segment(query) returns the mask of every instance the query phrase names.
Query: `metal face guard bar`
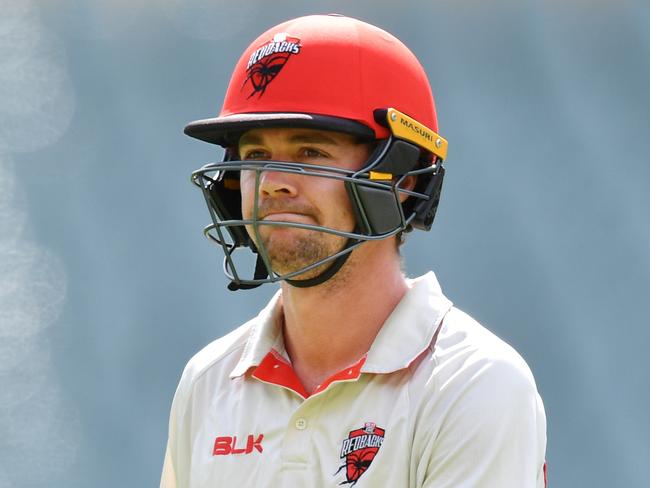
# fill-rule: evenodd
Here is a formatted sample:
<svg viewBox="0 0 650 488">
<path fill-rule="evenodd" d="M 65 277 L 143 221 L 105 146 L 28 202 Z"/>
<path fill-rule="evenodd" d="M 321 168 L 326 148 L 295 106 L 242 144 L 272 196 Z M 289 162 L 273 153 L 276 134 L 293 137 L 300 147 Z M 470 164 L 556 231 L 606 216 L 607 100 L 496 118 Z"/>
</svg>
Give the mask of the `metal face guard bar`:
<svg viewBox="0 0 650 488">
<path fill-rule="evenodd" d="M 224 272 L 229 279 L 237 284 L 252 285 L 293 279 L 304 273 L 334 261 L 343 255 L 350 253 L 365 241 L 383 239 L 395 235 L 408 225 L 413 216 L 406 218 L 402 215 L 402 224 L 389 232 L 373 235 L 352 231 L 347 231 L 306 223 L 266 220 L 260 220 L 258 215 L 260 178 L 262 172 L 271 170 L 316 177 L 324 177 L 392 192 L 399 209 L 400 193 L 426 199 L 426 195 L 415 191 L 398 188 L 405 175 L 391 184 L 359 179 L 369 173 L 356 173 L 346 170 L 339 170 L 335 172 L 329 167 L 306 168 L 302 165 L 294 163 L 283 163 L 263 161 L 239 163 L 224 163 L 208 164 L 193 174 L 193 182 L 202 189 L 213 222 L 204 229 L 205 236 L 222 247 L 224 254 Z M 295 228 L 317 231 L 343 237 L 354 242 L 335 253 L 290 273 L 280 274 L 273 269 L 269 256 L 259 233 L 260 226 L 271 226 Z M 219 178 L 218 173 L 213 177 L 207 175 L 224 171 L 243 170 L 255 171 L 255 196 L 252 219 L 244 219 L 222 220 L 210 202 L 210 185 Z M 245 225 L 253 228 L 258 256 L 262 259 L 269 277 L 251 279 L 240 276 L 233 259 L 234 253 L 242 247 L 228 241 L 223 231 L 236 226 L 245 229 Z"/>
<path fill-rule="evenodd" d="M 223 271 L 235 287 L 231 289 L 256 287 L 264 283 L 285 280 L 291 281 L 302 274 L 328 264 L 333 267 L 338 264 L 363 242 L 388 238 L 408 229 L 416 216 L 415 212 L 404 215 L 401 196 L 410 197 L 423 204 L 432 198 L 428 193 L 400 187 L 407 177 L 427 175 L 431 178 L 444 171 L 441 160 L 427 167 L 412 167 L 400 174 L 387 173 L 382 165 L 394 139 L 390 137 L 372 156 L 370 161 L 359 172 L 334 167 L 293 162 L 248 160 L 244 161 L 227 161 L 207 164 L 191 174 L 191 182 L 202 190 L 212 221 L 204 230 L 205 236 L 222 247 L 224 254 Z M 258 214 L 261 173 L 265 171 L 280 172 L 333 179 L 345 183 L 357 218 L 357 225 L 353 231 L 347 231 L 311 224 L 284 221 L 260 220 Z M 259 230 L 262 225 L 312 230 L 346 238 L 346 244 L 335 253 L 289 273 L 279 274 L 273 269 L 268 253 L 261 238 Z M 255 175 L 255 191 L 253 213 L 250 219 L 232 218 L 215 195 L 215 187 L 238 190 L 238 180 L 226 176 L 237 176 L 242 171 L 253 171 Z M 389 205 L 396 212 L 395 225 L 378 231 L 371 225 L 373 217 L 377 219 L 377 208 L 368 208 L 363 195 L 381 195 L 384 203 L 392 201 Z M 259 257 L 253 278 L 240 277 L 233 255 L 242 247 L 247 247 Z M 248 236 L 247 226 L 252 230 L 252 236 Z M 228 240 L 226 233 L 233 239 Z"/>
</svg>

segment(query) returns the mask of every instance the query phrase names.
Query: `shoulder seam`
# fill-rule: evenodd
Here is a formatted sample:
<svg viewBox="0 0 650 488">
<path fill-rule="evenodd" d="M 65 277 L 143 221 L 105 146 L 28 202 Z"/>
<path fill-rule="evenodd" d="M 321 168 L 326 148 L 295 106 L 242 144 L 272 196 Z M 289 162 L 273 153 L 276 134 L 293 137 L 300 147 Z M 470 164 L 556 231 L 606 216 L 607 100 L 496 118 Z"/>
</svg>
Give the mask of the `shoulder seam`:
<svg viewBox="0 0 650 488">
<path fill-rule="evenodd" d="M 216 364 L 220 362 L 239 350 L 243 350 L 247 341 L 242 342 L 244 343 L 237 344 L 232 346 L 217 358 L 216 358 L 209 363 L 192 379 L 191 386 L 193 387 L 194 383 L 199 380 L 202 376 Z"/>
</svg>

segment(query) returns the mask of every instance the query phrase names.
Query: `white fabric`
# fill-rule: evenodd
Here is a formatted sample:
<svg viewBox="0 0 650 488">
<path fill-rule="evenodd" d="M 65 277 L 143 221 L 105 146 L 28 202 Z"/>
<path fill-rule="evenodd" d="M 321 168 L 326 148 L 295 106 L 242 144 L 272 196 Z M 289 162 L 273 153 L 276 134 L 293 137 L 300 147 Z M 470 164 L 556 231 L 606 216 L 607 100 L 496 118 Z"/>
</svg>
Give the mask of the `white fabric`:
<svg viewBox="0 0 650 488">
<path fill-rule="evenodd" d="M 173 401 L 161 488 L 268 487 L 322 487 L 349 486 L 362 487 L 491 488 L 543 488 L 546 435 L 545 413 L 531 373 L 525 362 L 512 348 L 458 309 L 443 295 L 433 272 L 411 282 L 412 286 L 382 328 L 366 357 L 317 393 L 306 398 L 273 375 L 287 378 L 291 367 L 282 355 L 276 296 L 258 316 L 226 336 L 210 344 L 190 360 L 184 372 Z M 354 482 L 355 473 L 348 477 L 345 446 L 362 449 L 352 454 L 371 463 Z M 365 442 L 372 448 L 381 443 L 374 458 Z M 215 455 L 216 438 L 221 438 L 220 451 Z M 431 347 L 437 326 L 441 326 L 435 344 Z M 352 441 L 360 432 L 367 436 Z M 234 445 L 226 443 L 236 436 Z"/>
</svg>

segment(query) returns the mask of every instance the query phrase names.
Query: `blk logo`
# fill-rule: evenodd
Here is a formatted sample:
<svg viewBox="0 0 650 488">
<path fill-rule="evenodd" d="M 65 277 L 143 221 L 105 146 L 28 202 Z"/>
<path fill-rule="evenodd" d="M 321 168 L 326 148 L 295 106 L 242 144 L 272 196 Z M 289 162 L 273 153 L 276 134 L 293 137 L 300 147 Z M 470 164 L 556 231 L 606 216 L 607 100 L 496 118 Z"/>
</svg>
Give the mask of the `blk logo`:
<svg viewBox="0 0 650 488">
<path fill-rule="evenodd" d="M 260 434 L 256 437 L 252 434 L 247 436 L 245 443 L 243 440 L 238 441 L 237 436 L 220 436 L 215 439 L 213 450 L 213 456 L 226 455 L 250 454 L 256 449 L 259 453 L 263 453 L 262 441 L 265 435 Z"/>
</svg>

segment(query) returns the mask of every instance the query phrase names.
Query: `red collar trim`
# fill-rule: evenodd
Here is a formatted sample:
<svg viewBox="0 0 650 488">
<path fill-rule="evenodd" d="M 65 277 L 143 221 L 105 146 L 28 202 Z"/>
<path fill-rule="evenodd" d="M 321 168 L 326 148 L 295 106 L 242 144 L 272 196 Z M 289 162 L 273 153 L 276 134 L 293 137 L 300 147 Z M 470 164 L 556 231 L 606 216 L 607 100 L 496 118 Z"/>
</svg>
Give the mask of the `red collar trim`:
<svg viewBox="0 0 650 488">
<path fill-rule="evenodd" d="M 252 376 L 261 381 L 283 387 L 292 391 L 306 399 L 310 396 L 295 373 L 290 363 L 274 349 L 271 349 L 253 371 Z M 315 395 L 325 390 L 334 382 L 355 380 L 359 378 L 363 366 L 366 360 L 365 354 L 361 359 L 352 365 L 338 372 L 331 376 L 319 386 L 311 395 Z"/>
</svg>

